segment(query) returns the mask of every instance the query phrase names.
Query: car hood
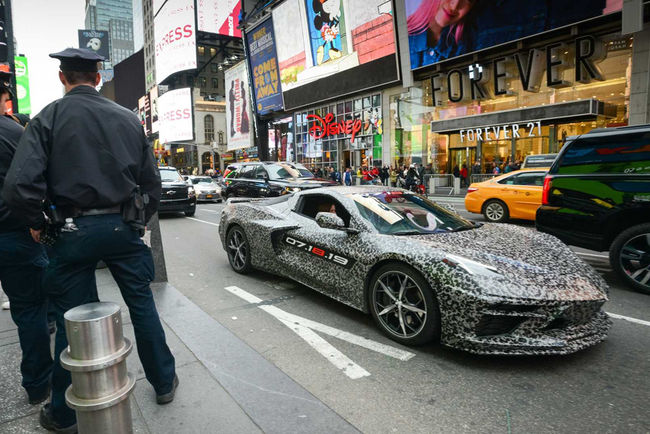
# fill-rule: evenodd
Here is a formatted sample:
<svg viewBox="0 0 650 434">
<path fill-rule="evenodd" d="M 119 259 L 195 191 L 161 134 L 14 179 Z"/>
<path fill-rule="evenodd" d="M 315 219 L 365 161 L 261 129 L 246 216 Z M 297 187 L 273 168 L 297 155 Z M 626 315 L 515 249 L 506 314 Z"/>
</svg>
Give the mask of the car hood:
<svg viewBox="0 0 650 434">
<path fill-rule="evenodd" d="M 217 185 L 213 184 L 197 184 L 192 186 L 198 191 L 205 191 L 218 190 L 221 188 Z"/>
<path fill-rule="evenodd" d="M 188 184 L 187 184 L 183 182 L 162 182 L 162 187 L 167 188 L 179 188 L 188 187 Z"/>
<path fill-rule="evenodd" d="M 605 300 L 608 288 L 601 276 L 558 239 L 531 229 L 507 224 L 486 224 L 477 229 L 455 232 L 409 236 L 428 248 L 434 248 L 449 254 L 469 259 L 494 268 L 499 272 L 503 285 L 488 284 L 495 279 L 476 276 L 477 280 L 485 280 L 490 295 L 513 296 L 532 299 L 578 300 Z"/>
</svg>

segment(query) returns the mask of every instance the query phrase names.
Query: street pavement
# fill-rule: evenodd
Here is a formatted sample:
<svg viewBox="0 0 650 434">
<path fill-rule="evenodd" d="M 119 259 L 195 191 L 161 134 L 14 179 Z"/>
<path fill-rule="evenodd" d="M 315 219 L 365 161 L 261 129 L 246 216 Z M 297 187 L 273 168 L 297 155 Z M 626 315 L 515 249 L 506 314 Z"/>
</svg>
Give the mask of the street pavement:
<svg viewBox="0 0 650 434">
<path fill-rule="evenodd" d="M 246 276 L 232 272 L 217 233 L 222 204 L 200 204 L 194 217 L 162 216 L 160 222 L 170 284 L 153 289 L 172 351 L 176 356 L 181 383 L 176 401 L 165 407 L 156 406 L 136 356 L 130 355 L 129 368 L 139 379 L 132 404 L 136 432 L 379 432 L 455 433 L 476 432 L 605 432 L 650 433 L 648 412 L 650 324 L 650 297 L 628 289 L 611 271 L 605 253 L 576 249 L 584 260 L 600 272 L 612 288 L 605 310 L 617 316 L 607 341 L 574 355 L 551 357 L 510 357 L 476 356 L 434 344 L 415 348 L 401 346 L 382 335 L 369 316 L 340 304 L 301 285 L 259 271 Z M 18 343 L 7 312 L 0 312 L 0 432 L 38 432 L 37 408 L 29 406 L 18 384 Z M 120 301 L 119 295 L 106 270 L 98 271 L 101 299 Z M 483 217 L 465 212 L 462 198 L 435 198 L 467 218 L 482 222 Z M 530 222 L 517 221 L 513 223 L 535 229 Z M 126 325 L 127 336 L 133 335 L 130 326 Z"/>
</svg>

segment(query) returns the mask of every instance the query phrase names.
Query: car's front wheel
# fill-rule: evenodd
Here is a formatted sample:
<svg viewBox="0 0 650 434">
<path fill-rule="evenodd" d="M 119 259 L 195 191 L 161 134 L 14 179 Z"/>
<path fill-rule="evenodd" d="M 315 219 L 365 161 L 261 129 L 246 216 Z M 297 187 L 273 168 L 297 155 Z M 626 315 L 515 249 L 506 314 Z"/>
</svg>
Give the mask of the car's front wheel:
<svg viewBox="0 0 650 434">
<path fill-rule="evenodd" d="M 505 222 L 509 217 L 509 212 L 507 206 L 502 201 L 498 200 L 490 200 L 483 206 L 483 214 L 487 221 L 494 223 L 498 223 Z"/>
<path fill-rule="evenodd" d="M 226 245 L 229 262 L 234 271 L 241 274 L 246 274 L 251 270 L 250 247 L 247 237 L 242 227 L 238 226 L 233 226 L 228 231 L 226 237 Z"/>
<path fill-rule="evenodd" d="M 614 240 L 610 249 L 610 263 L 613 269 L 631 286 L 641 292 L 650 294 L 650 223 L 646 223 L 631 227 L 619 234 Z"/>
<path fill-rule="evenodd" d="M 370 283 L 369 292 L 370 311 L 375 321 L 382 331 L 392 339 L 406 345 L 421 345 L 439 339 L 440 333 L 440 315 L 438 303 L 434 293 L 430 286 L 420 273 L 405 264 L 397 263 L 391 263 L 383 266 L 377 270 Z"/>
<path fill-rule="evenodd" d="M 185 216 L 189 217 L 193 217 L 195 215 L 196 209 L 196 205 L 193 206 L 185 211 L 184 212 Z"/>
</svg>

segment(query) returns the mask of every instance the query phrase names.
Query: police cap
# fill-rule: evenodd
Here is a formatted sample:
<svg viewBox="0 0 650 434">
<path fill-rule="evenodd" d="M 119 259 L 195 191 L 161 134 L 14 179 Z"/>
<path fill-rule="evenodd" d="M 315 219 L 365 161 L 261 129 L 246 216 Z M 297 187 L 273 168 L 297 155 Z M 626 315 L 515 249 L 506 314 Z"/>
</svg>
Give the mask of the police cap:
<svg viewBox="0 0 650 434">
<path fill-rule="evenodd" d="M 98 62 L 106 60 L 103 56 L 98 55 L 95 51 L 83 48 L 68 48 L 60 52 L 48 54 L 51 57 L 61 60 L 60 71 L 96 72 L 98 71 Z"/>
</svg>

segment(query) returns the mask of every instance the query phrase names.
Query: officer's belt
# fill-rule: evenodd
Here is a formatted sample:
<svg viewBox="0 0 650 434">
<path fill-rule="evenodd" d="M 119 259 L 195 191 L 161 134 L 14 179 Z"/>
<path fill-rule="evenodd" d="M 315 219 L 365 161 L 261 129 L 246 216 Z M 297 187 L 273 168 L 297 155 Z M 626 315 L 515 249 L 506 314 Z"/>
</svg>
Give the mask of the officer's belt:
<svg viewBox="0 0 650 434">
<path fill-rule="evenodd" d="M 78 210 L 76 217 L 87 216 L 94 216 L 99 215 L 112 214 L 121 213 L 121 205 L 111 207 L 107 208 L 97 208 L 81 210 Z"/>
</svg>

